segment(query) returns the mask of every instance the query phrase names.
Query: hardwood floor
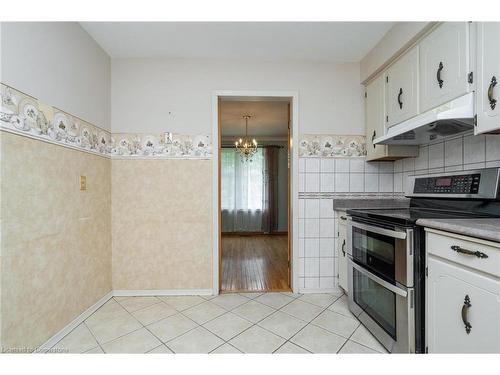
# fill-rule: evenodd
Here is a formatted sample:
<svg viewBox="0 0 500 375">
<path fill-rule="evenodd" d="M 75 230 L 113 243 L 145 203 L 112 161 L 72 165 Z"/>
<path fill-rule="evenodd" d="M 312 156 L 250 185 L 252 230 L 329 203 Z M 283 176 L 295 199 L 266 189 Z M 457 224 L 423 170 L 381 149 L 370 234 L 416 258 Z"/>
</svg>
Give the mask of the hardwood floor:
<svg viewBox="0 0 500 375">
<path fill-rule="evenodd" d="M 290 290 L 288 283 L 288 258 L 287 235 L 226 235 L 222 234 L 222 279 L 221 292 L 250 291 L 281 291 Z"/>
</svg>

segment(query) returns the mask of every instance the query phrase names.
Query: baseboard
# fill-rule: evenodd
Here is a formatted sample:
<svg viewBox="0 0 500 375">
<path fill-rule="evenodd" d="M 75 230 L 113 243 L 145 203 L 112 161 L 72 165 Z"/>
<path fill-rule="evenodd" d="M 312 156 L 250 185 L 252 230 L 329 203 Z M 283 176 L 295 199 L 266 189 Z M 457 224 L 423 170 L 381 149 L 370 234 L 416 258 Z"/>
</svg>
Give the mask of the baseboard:
<svg viewBox="0 0 500 375">
<path fill-rule="evenodd" d="M 171 290 L 114 290 L 112 295 L 116 297 L 120 297 L 149 296 L 166 296 L 189 295 L 213 295 L 213 289 L 187 289 L 183 290 L 177 289 Z"/>
<path fill-rule="evenodd" d="M 108 293 L 87 309 L 72 321 L 43 344 L 38 347 L 35 351 L 35 353 L 45 353 L 60 341 L 64 337 L 74 329 L 85 320 L 110 299 L 113 297 L 113 291 L 108 292 Z"/>
</svg>

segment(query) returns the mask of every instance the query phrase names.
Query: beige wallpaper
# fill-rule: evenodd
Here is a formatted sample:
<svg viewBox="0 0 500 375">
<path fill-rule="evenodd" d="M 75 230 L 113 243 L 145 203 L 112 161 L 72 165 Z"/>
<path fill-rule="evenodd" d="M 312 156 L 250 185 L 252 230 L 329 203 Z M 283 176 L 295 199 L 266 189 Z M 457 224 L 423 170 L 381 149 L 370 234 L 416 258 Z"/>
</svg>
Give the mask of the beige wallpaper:
<svg viewBox="0 0 500 375">
<path fill-rule="evenodd" d="M 212 287 L 212 160 L 126 160 L 112 159 L 112 248 L 113 290 L 129 290 L 208 289 Z"/>
<path fill-rule="evenodd" d="M 34 348 L 44 342 L 111 290 L 111 234 L 110 212 L 111 208 L 110 159 L 13 134 L 2 132 L 1 142 L 2 166 L 1 174 L 2 290 L 2 346 L 7 347 L 23 347 Z M 87 191 L 79 191 L 79 175 L 87 175 Z"/>
</svg>

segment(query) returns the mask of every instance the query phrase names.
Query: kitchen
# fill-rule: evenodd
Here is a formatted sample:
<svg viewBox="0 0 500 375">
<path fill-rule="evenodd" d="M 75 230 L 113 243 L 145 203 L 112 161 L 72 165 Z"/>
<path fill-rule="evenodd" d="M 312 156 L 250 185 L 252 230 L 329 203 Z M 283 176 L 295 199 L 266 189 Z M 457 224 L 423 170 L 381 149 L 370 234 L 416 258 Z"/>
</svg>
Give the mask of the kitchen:
<svg viewBox="0 0 500 375">
<path fill-rule="evenodd" d="M 100 353 L 385 353 L 500 353 L 500 122 L 497 81 L 500 77 L 500 22 L 426 22 L 268 23 L 222 23 L 2 22 L 1 132 L 2 194 L 1 351 Z M 225 291 L 220 288 L 221 263 L 220 256 L 220 99 L 239 98 L 251 101 L 284 97 L 289 105 L 289 211 L 288 242 L 289 291 Z M 340 29 L 362 34 L 368 39 L 354 48 L 338 48 L 322 61 L 308 61 L 294 43 L 311 44 L 307 38 L 286 43 L 279 49 L 259 44 L 264 35 L 296 32 L 314 39 L 326 30 L 331 34 L 328 43 L 344 44 L 338 33 Z M 233 55 L 245 56 L 245 50 L 233 47 L 230 54 L 218 45 L 198 53 L 203 32 L 208 40 L 246 40 L 251 52 L 261 49 L 276 59 L 232 60 Z M 57 52 L 33 69 L 33 58 L 43 51 L 67 51 L 72 62 L 61 69 Z M 252 40 L 243 36 L 250 30 L 257 34 Z M 318 56 L 325 46 L 311 46 Z"/>
</svg>

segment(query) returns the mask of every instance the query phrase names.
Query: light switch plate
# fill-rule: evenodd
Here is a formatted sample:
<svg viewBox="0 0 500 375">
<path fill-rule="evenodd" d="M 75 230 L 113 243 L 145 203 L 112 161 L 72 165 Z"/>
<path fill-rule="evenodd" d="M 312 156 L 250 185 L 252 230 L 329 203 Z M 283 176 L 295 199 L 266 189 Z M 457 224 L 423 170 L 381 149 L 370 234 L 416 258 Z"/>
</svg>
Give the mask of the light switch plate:
<svg viewBox="0 0 500 375">
<path fill-rule="evenodd" d="M 80 189 L 81 191 L 85 191 L 87 189 L 86 176 L 80 176 Z"/>
</svg>

